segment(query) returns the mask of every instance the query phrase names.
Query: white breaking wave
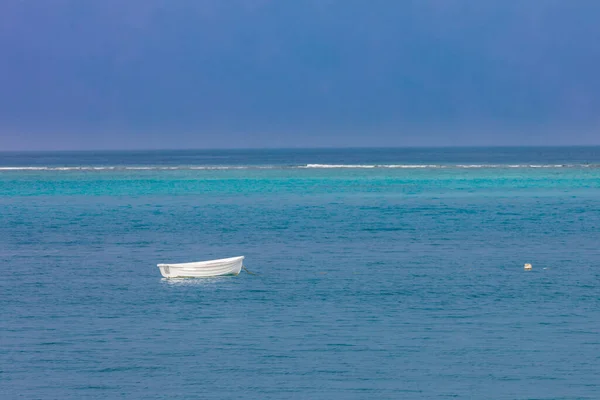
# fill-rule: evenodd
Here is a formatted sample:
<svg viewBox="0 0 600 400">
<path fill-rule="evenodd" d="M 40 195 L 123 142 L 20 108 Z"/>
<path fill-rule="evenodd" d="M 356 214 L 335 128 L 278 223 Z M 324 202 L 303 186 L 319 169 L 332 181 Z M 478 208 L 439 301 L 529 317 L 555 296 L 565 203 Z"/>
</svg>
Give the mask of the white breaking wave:
<svg viewBox="0 0 600 400">
<path fill-rule="evenodd" d="M 171 170 L 231 170 L 254 169 L 273 169 L 278 167 L 268 166 L 84 166 L 62 167 L 47 166 L 39 167 L 32 167 L 26 166 L 24 167 L 0 167 L 0 171 L 111 171 L 118 170 L 126 171 L 131 170 L 136 171 Z"/>
<path fill-rule="evenodd" d="M 314 168 L 318 169 L 333 168 L 358 168 L 356 169 L 365 168 L 428 168 L 447 168 L 452 166 L 440 165 L 429 165 L 407 164 L 369 164 L 365 165 L 359 164 L 355 165 L 351 164 L 308 164 L 301 168 Z"/>
<path fill-rule="evenodd" d="M 495 168 L 500 169 L 513 168 L 600 168 L 600 164 L 307 164 L 294 166 L 278 165 L 245 165 L 235 166 L 201 165 L 179 166 L 68 166 L 64 167 L 60 166 L 8 166 L 0 167 L 0 172 L 7 171 L 169 171 L 202 170 L 246 170 L 269 169 L 476 169 Z"/>
<path fill-rule="evenodd" d="M 305 166 L 299 168 L 318 168 L 322 169 L 327 168 L 374 168 L 377 166 L 375 165 L 356 165 L 336 164 L 308 164 Z"/>
<path fill-rule="evenodd" d="M 369 164 L 365 165 L 361 164 L 308 164 L 302 168 L 312 168 L 316 169 L 337 168 L 354 168 L 358 169 L 363 168 L 379 168 L 383 169 L 387 168 L 410 169 L 449 169 L 456 168 L 460 169 L 495 168 L 566 168 L 589 167 L 600 167 L 600 165 L 582 164 L 548 164 L 544 165 L 530 164 Z"/>
</svg>

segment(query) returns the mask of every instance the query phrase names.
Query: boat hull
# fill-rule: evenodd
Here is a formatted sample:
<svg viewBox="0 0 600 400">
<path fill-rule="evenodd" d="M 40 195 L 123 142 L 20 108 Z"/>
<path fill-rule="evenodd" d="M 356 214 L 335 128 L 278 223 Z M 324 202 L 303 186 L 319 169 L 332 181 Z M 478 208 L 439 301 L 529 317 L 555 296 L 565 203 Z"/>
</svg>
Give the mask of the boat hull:
<svg viewBox="0 0 600 400">
<path fill-rule="evenodd" d="M 240 272 L 243 265 L 244 256 L 224 259 L 190 263 L 168 264 L 158 264 L 161 274 L 165 278 L 197 278 L 230 275 L 238 275 Z"/>
</svg>

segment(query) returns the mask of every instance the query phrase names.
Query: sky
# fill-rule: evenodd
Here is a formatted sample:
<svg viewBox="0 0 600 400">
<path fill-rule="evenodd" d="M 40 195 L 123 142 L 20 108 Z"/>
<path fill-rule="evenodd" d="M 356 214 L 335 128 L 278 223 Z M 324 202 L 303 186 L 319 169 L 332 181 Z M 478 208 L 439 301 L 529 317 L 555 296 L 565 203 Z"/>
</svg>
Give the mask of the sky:
<svg viewBox="0 0 600 400">
<path fill-rule="evenodd" d="M 600 145 L 600 0 L 401 0 L 114 0 L 92 1 L 70 0 L 3 0 L 0 4 L 0 150 L 29 150 L 311 147 L 545 145 Z"/>
</svg>

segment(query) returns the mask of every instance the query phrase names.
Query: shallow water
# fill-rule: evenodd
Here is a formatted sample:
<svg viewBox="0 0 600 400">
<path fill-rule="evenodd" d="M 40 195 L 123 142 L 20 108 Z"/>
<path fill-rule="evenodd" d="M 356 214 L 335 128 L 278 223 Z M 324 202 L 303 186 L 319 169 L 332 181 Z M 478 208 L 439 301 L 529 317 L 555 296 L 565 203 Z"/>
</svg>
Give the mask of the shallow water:
<svg viewBox="0 0 600 400">
<path fill-rule="evenodd" d="M 0 335 L 0 389 L 3 399 L 156 398 L 221 398 L 351 399 L 391 398 L 600 399 L 600 380 L 596 377 L 600 362 L 600 250 L 600 160 L 598 149 L 570 149 L 466 150 L 341 151 L 136 153 L 0 154 L 0 194 Z M 226 257 L 245 254 L 247 267 L 258 275 L 189 280 L 163 280 L 155 264 Z M 308 164 L 347 165 L 436 165 L 424 168 L 299 168 Z M 237 169 L 190 169 L 196 167 L 236 165 Z M 533 263 L 533 272 L 522 271 L 524 262 Z"/>
</svg>

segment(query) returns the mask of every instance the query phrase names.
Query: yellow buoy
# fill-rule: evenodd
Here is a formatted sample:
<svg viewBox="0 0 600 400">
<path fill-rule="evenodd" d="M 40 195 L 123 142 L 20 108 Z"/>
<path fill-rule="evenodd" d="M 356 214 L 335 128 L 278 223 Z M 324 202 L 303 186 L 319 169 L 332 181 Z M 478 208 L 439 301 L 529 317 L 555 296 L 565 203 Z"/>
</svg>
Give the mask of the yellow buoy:
<svg viewBox="0 0 600 400">
<path fill-rule="evenodd" d="M 525 263 L 524 266 L 524 270 L 529 271 L 527 270 L 532 270 L 532 265 L 529 263 Z"/>
</svg>

